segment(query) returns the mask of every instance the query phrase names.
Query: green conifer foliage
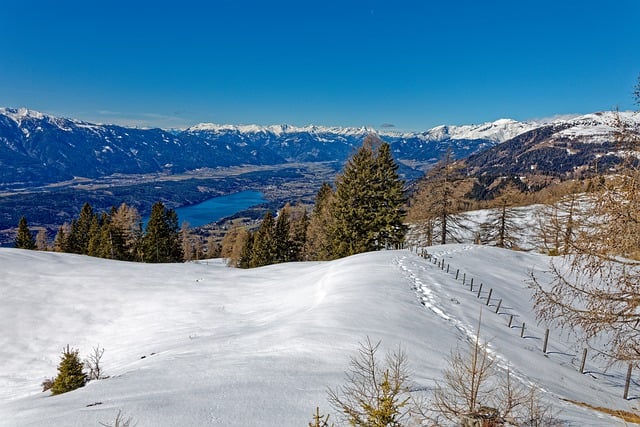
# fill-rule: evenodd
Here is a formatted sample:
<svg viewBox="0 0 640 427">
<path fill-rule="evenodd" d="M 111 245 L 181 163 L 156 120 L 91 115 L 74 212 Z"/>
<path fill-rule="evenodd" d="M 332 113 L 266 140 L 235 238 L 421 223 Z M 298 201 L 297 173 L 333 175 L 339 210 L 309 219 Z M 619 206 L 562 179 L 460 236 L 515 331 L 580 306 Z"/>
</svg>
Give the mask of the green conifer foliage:
<svg viewBox="0 0 640 427">
<path fill-rule="evenodd" d="M 28 227 L 26 218 L 23 215 L 19 221 L 17 233 L 15 240 L 15 247 L 21 249 L 28 249 L 32 250 L 36 248 L 35 240 L 31 232 Z"/>
<path fill-rule="evenodd" d="M 74 390 L 85 385 L 87 381 L 87 377 L 83 370 L 83 365 L 78 355 L 78 349 L 71 350 L 67 344 L 66 350 L 65 348 L 61 357 L 61 361 L 58 367 L 58 374 L 53 383 L 51 390 L 53 395 L 59 394 Z"/>
<path fill-rule="evenodd" d="M 251 251 L 251 257 L 249 263 L 250 268 L 258 267 L 272 264 L 276 261 L 275 238 L 275 222 L 273 216 L 270 211 L 267 211 L 259 228 L 254 234 L 254 235 Z"/>
<path fill-rule="evenodd" d="M 152 263 L 173 262 L 182 262 L 183 258 L 182 247 L 180 239 L 180 233 L 177 214 L 174 209 L 166 209 L 163 203 L 157 201 L 152 207 L 150 218 L 146 228 L 146 232 L 143 241 L 143 261 Z"/>
<path fill-rule="evenodd" d="M 91 226 L 94 219 L 93 209 L 89 203 L 85 203 L 82 208 L 79 216 L 77 220 L 72 221 L 70 231 L 65 242 L 65 252 L 81 254 L 89 254 L 89 245 Z"/>
<path fill-rule="evenodd" d="M 396 174 L 397 166 L 392 158 L 389 146 L 374 136 L 368 136 L 361 147 L 348 162 L 342 174 L 337 178 L 335 198 L 331 210 L 333 221 L 330 232 L 333 257 L 337 258 L 398 245 L 403 241 L 406 229 L 402 222 L 404 215 L 404 204 L 403 183 Z"/>
<path fill-rule="evenodd" d="M 399 177 L 397 173 L 398 166 L 393 159 L 389 144 L 384 143 L 379 146 L 376 161 L 376 179 L 374 183 L 375 188 L 377 212 L 376 227 L 378 233 L 376 237 L 376 249 L 380 249 L 398 247 L 404 240 L 407 228 L 403 221 L 406 214 L 404 208 L 406 201 L 404 193 L 404 183 Z"/>
<path fill-rule="evenodd" d="M 291 225 L 290 222 L 290 207 L 288 204 L 282 209 L 281 209 L 276 220 L 273 236 L 274 259 L 273 263 L 281 263 L 290 261 L 291 255 L 289 252 L 289 238 Z"/>
</svg>

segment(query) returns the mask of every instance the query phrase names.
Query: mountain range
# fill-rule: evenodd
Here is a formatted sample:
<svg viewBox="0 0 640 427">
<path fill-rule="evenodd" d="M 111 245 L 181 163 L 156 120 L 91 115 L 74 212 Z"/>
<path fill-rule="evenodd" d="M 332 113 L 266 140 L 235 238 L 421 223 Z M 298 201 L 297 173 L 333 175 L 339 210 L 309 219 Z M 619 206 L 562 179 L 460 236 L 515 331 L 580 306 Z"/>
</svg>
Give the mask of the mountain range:
<svg viewBox="0 0 640 427">
<path fill-rule="evenodd" d="M 45 185 L 79 177 L 94 178 L 116 174 L 177 173 L 200 168 L 212 168 L 242 165 L 273 165 L 297 162 L 336 162 L 338 169 L 368 133 L 376 133 L 391 144 L 397 160 L 412 168 L 425 168 L 437 161 L 449 147 L 458 159 L 481 151 L 534 128 L 537 124 L 504 120 L 472 126 L 440 126 L 425 132 L 402 132 L 364 128 L 345 128 L 314 126 L 298 127 L 285 125 L 271 126 L 246 126 L 202 124 L 183 130 L 141 129 L 114 125 L 98 125 L 77 120 L 57 117 L 26 109 L 0 108 L 0 189 L 7 190 Z"/>
<path fill-rule="evenodd" d="M 102 125 L 48 115 L 27 109 L 0 108 L 0 189 L 7 190 L 45 185 L 80 177 L 95 178 L 119 174 L 177 173 L 202 168 L 215 168 L 242 165 L 276 165 L 300 162 L 334 162 L 337 170 L 368 134 L 375 133 L 390 144 L 395 157 L 413 178 L 438 161 L 446 150 L 451 149 L 455 158 L 469 158 L 469 165 L 474 172 L 510 173 L 522 173 L 533 169 L 554 174 L 567 172 L 613 152 L 612 128 L 617 115 L 612 112 L 596 113 L 567 119 L 521 122 L 505 119 L 478 125 L 439 126 L 424 132 L 402 132 L 391 129 L 349 128 L 314 126 L 298 127 L 286 125 L 256 126 L 201 124 L 182 130 L 143 129 L 113 125 Z M 640 123 L 638 113 L 619 113 L 625 122 L 637 127 Z"/>
</svg>

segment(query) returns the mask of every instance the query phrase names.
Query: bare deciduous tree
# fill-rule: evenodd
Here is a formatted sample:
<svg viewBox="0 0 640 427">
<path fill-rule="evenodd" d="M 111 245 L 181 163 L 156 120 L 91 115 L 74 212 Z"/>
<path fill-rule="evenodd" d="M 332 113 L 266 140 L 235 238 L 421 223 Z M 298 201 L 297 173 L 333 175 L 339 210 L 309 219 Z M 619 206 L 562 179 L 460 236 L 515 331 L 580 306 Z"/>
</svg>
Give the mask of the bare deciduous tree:
<svg viewBox="0 0 640 427">
<path fill-rule="evenodd" d="M 498 197 L 494 201 L 495 208 L 489 214 L 486 221 L 481 226 L 481 235 L 480 240 L 484 243 L 494 244 L 498 247 L 505 248 L 515 248 L 517 245 L 517 237 L 520 232 L 520 221 L 517 220 L 523 216 L 515 208 L 517 205 L 520 197 L 520 193 L 512 184 L 507 184 Z"/>
<path fill-rule="evenodd" d="M 459 213 L 463 210 L 461 204 L 461 195 L 457 193 L 458 171 L 453 162 L 451 151 L 447 151 L 443 158 L 425 178 L 420 189 L 412 201 L 412 205 L 408 213 L 408 219 L 419 227 L 426 240 L 425 244 L 429 246 L 432 242 L 443 244 L 452 241 L 459 241 L 456 232 L 463 227 Z"/>
<path fill-rule="evenodd" d="M 134 427 L 138 424 L 130 417 L 126 417 L 120 409 L 118 412 L 113 422 L 109 424 L 104 423 L 100 422 L 100 425 L 106 427 Z"/>
<path fill-rule="evenodd" d="M 97 380 L 106 378 L 102 369 L 101 360 L 105 350 L 99 346 L 97 346 L 92 349 L 92 354 L 91 352 L 84 361 L 85 368 L 88 370 L 88 380 Z"/>
<path fill-rule="evenodd" d="M 618 116 L 615 135 L 623 161 L 616 173 L 601 181 L 600 187 L 590 195 L 589 222 L 574 231 L 577 235 L 571 244 L 574 255 L 565 256 L 561 261 L 552 261 L 550 267 L 551 283 L 542 283 L 538 277 L 531 275 L 531 285 L 534 291 L 534 305 L 539 319 L 567 327 L 588 342 L 604 334 L 606 338 L 601 344 L 611 353 L 614 361 L 625 360 L 640 361 L 640 291 L 638 287 L 640 280 L 640 164 L 637 157 L 640 147 L 640 130 Z"/>
<path fill-rule="evenodd" d="M 551 407 L 543 403 L 536 388 L 530 388 L 518 382 L 514 381 L 510 369 L 500 370 L 489 353 L 487 343 L 480 343 L 480 326 L 478 326 L 478 332 L 468 351 L 457 350 L 452 352 L 448 367 L 444 372 L 444 382 L 436 385 L 432 410 L 436 415 L 428 417 L 437 425 L 454 425 L 468 427 L 501 426 L 506 425 L 529 426 L 561 426 L 565 423 L 557 418 Z M 438 419 L 440 415 L 445 421 Z"/>
</svg>

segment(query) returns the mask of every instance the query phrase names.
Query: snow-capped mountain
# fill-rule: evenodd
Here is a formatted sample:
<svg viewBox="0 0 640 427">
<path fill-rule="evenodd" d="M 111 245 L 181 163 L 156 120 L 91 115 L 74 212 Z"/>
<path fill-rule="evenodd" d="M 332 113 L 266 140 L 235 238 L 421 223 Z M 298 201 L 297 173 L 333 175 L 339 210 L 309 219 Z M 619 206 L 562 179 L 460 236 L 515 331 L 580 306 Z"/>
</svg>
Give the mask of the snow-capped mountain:
<svg viewBox="0 0 640 427">
<path fill-rule="evenodd" d="M 510 175 L 524 175 L 532 173 L 562 177 L 585 171 L 589 173 L 605 172 L 612 166 L 620 162 L 621 147 L 616 146 L 615 134 L 622 126 L 640 136 L 640 112 L 599 112 L 568 119 L 562 119 L 543 124 L 484 151 L 473 154 L 465 161 L 471 174 L 482 174 L 491 176 Z"/>
<path fill-rule="evenodd" d="M 57 117 L 26 109 L 0 108 L 0 188 L 30 187 L 81 177 L 95 178 L 114 174 L 177 173 L 195 169 L 243 165 L 271 165 L 295 162 L 334 162 L 337 170 L 368 134 L 375 133 L 390 144 L 395 157 L 403 166 L 405 176 L 415 177 L 440 159 L 446 150 L 451 149 L 455 158 L 464 158 L 473 154 L 482 157 L 482 151 L 510 141 L 517 145 L 524 139 L 537 138 L 541 135 L 552 135 L 556 141 L 575 144 L 591 142 L 610 143 L 612 126 L 616 117 L 614 113 L 596 113 L 571 119 L 562 119 L 549 122 L 523 122 L 507 119 L 476 125 L 452 126 L 439 126 L 424 132 L 401 132 L 391 129 L 325 127 L 312 125 L 301 127 L 282 125 L 271 126 L 200 124 L 184 130 L 142 129 L 110 125 L 98 125 L 77 120 Z M 623 119 L 637 127 L 638 116 L 632 113 L 620 113 Z"/>
<path fill-rule="evenodd" d="M 419 167 L 435 163 L 447 148 L 451 148 L 458 159 L 493 145 L 532 126 L 509 120 L 502 120 L 477 126 L 448 127 L 423 133 L 405 133 L 367 128 L 342 128 L 338 127 L 277 125 L 269 126 L 200 124 L 184 130 L 141 129 L 110 125 L 99 125 L 71 119 L 61 118 L 26 109 L 0 108 L 0 187 L 11 188 L 46 184 L 78 177 L 94 178 L 116 174 L 139 174 L 161 172 L 176 173 L 199 168 L 244 165 L 285 164 L 289 162 L 335 162 L 337 170 L 368 134 L 376 133 L 392 145 L 393 153 L 399 161 Z M 420 172 L 407 170 L 404 165 L 406 176 L 419 176 Z"/>
</svg>

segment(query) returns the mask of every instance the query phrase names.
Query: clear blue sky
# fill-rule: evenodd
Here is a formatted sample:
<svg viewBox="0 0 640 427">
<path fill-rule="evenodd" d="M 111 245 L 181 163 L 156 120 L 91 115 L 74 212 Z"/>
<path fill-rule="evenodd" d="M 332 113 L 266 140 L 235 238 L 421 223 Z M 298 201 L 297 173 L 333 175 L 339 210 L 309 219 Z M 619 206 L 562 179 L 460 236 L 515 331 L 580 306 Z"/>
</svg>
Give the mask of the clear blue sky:
<svg viewBox="0 0 640 427">
<path fill-rule="evenodd" d="M 284 123 L 298 125 L 379 126 L 389 123 L 406 130 L 424 130 L 439 124 L 479 123 L 506 117 L 522 120 L 619 108 L 623 110 L 635 108 L 631 94 L 640 72 L 640 0 L 580 1 L 565 0 L 443 1 L 222 0 L 200 1 L 35 1 L 4 1 L 0 8 L 0 107 L 24 107 L 95 122 L 167 127 L 182 127 L 201 122 L 266 125 Z"/>
</svg>

